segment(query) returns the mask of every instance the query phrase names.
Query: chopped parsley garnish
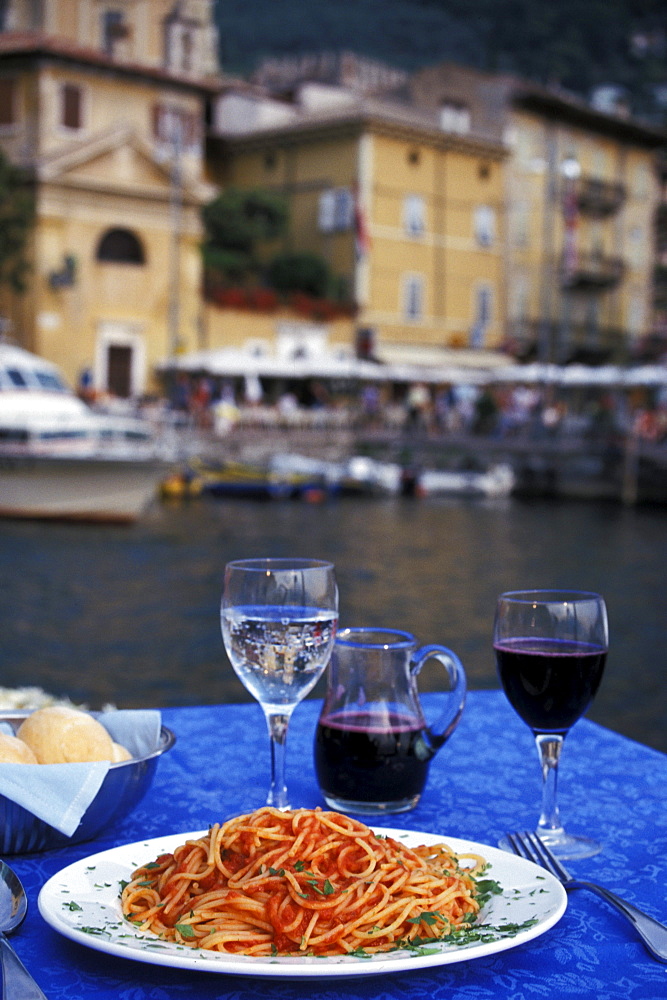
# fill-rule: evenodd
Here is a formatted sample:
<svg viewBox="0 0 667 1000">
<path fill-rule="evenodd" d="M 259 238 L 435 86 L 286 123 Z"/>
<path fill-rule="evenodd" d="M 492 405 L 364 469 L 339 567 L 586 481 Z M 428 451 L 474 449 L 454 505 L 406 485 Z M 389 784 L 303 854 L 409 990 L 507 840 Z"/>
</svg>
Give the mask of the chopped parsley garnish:
<svg viewBox="0 0 667 1000">
<path fill-rule="evenodd" d="M 434 925 L 439 921 L 445 923 L 449 923 L 448 919 L 438 912 L 433 912 L 425 911 L 415 917 L 408 919 L 408 923 L 418 924 L 422 922 L 430 926 Z"/>
<path fill-rule="evenodd" d="M 191 925 L 177 923 L 174 928 L 180 933 L 183 938 L 194 938 L 195 934 L 194 930 Z"/>
<path fill-rule="evenodd" d="M 476 898 L 481 908 L 488 903 L 491 898 L 496 895 L 502 895 L 503 891 L 502 887 L 496 880 L 490 879 L 481 879 L 476 881 L 477 893 Z"/>
</svg>

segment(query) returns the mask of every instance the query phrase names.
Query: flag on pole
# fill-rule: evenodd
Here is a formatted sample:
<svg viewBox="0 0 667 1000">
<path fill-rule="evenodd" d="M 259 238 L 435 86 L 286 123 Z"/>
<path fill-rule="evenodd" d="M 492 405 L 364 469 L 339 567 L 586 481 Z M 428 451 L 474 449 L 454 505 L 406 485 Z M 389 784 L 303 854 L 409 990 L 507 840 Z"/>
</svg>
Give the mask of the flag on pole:
<svg viewBox="0 0 667 1000">
<path fill-rule="evenodd" d="M 371 244 L 366 215 L 364 208 L 360 200 L 358 191 L 355 191 L 354 206 L 355 253 L 358 261 L 367 255 L 370 250 Z"/>
</svg>

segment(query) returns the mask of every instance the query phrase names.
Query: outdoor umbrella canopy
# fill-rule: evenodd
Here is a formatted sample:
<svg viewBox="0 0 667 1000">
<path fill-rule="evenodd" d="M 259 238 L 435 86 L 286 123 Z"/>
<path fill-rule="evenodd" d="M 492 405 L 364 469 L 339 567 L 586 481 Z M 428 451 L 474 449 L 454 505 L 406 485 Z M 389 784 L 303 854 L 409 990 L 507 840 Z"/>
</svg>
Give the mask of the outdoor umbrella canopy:
<svg viewBox="0 0 667 1000">
<path fill-rule="evenodd" d="M 217 377 L 235 377 L 254 376 L 268 378 L 291 379 L 327 378 L 359 381 L 424 382 L 435 384 L 483 384 L 489 381 L 489 372 L 480 369 L 399 364 L 385 364 L 358 358 L 344 353 L 322 352 L 288 356 L 263 352 L 255 353 L 238 349 L 222 349 L 196 352 L 168 359 L 159 363 L 158 370 L 206 374 Z"/>
</svg>

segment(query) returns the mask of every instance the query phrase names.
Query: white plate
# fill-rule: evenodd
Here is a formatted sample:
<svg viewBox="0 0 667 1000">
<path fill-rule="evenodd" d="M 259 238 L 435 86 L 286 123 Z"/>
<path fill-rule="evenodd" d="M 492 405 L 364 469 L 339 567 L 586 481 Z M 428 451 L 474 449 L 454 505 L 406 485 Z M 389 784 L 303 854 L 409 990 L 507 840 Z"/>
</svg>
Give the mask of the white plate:
<svg viewBox="0 0 667 1000">
<path fill-rule="evenodd" d="M 190 970 L 267 977 L 310 978 L 356 976 L 406 971 L 461 962 L 502 952 L 532 940 L 546 932 L 560 919 L 568 904 L 563 886 L 542 868 L 499 849 L 464 840 L 437 835 L 374 827 L 376 832 L 400 840 L 412 847 L 445 841 L 457 854 L 474 853 L 483 855 L 490 865 L 488 877 L 499 882 L 504 891 L 483 908 L 482 918 L 491 939 L 456 945 L 439 944 L 423 950 L 400 950 L 366 958 L 344 956 L 329 958 L 308 957 L 260 958 L 213 953 L 159 940 L 154 934 L 139 931 L 122 918 L 119 896 L 121 882 L 130 881 L 132 871 L 163 853 L 171 852 L 186 839 L 200 837 L 203 832 L 173 835 L 110 849 L 83 859 L 61 870 L 44 885 L 38 899 L 39 910 L 49 926 L 74 941 L 104 953 L 157 965 Z M 507 925 L 523 925 L 528 921 L 536 921 L 510 936 L 490 929 Z"/>
</svg>

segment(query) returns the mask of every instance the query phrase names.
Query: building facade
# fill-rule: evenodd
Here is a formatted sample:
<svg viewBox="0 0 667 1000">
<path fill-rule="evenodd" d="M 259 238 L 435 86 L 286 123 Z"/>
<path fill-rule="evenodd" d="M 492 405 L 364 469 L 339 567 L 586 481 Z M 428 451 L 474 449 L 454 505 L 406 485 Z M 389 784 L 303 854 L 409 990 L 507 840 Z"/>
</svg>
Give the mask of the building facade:
<svg viewBox="0 0 667 1000">
<path fill-rule="evenodd" d="M 665 142 L 665 135 L 622 114 L 604 113 L 566 94 L 504 76 L 490 75 L 447 64 L 419 72 L 410 80 L 411 100 L 440 114 L 443 125 L 465 134 L 493 135 L 507 146 L 504 199 L 506 218 L 504 255 L 507 293 L 507 346 L 520 357 L 555 362 L 627 362 L 637 355 L 655 323 L 654 298 L 655 225 L 660 197 L 657 151 Z"/>
<path fill-rule="evenodd" d="M 209 178 L 219 187 L 263 188 L 282 193 L 288 201 L 290 225 L 283 249 L 307 250 L 325 259 L 357 311 L 348 336 L 356 339 L 358 352 L 382 360 L 442 363 L 473 351 L 477 364 L 495 360 L 504 337 L 503 249 L 503 145 L 493 140 L 445 134 L 429 116 L 388 95 L 372 96 L 312 79 L 293 89 L 288 100 L 250 92 L 227 91 L 218 101 L 212 121 L 208 161 Z"/>
<path fill-rule="evenodd" d="M 198 347 L 201 327 L 200 206 L 213 195 L 204 181 L 204 126 L 206 101 L 217 86 L 215 36 L 211 27 L 211 3 L 174 4 L 165 0 L 124 0 L 123 4 L 72 0 L 52 0 L 48 3 L 7 3 L 0 38 L 0 149 L 26 171 L 35 194 L 36 221 L 30 247 L 31 272 L 27 292 L 19 297 L 1 289 L 0 306 L 14 340 L 61 365 L 71 382 L 90 372 L 95 390 L 122 396 L 137 396 L 151 389 L 153 368 L 159 358 Z"/>
<path fill-rule="evenodd" d="M 543 88 L 512 77 L 445 64 L 406 75 L 349 53 L 268 60 L 253 76 L 258 92 L 227 91 L 216 103 L 208 168 L 216 185 L 268 186 L 288 194 L 291 207 L 290 243 L 323 255 L 348 285 L 358 309 L 357 333 L 374 345 L 379 358 L 442 361 L 454 349 L 460 359 L 472 349 L 477 363 L 484 363 L 483 352 L 503 350 L 517 358 L 559 363 L 623 363 L 640 358 L 659 321 L 655 308 L 656 221 L 661 198 L 657 151 L 666 144 L 664 133 L 628 118 L 627 108 L 604 112 L 556 89 Z"/>
</svg>

